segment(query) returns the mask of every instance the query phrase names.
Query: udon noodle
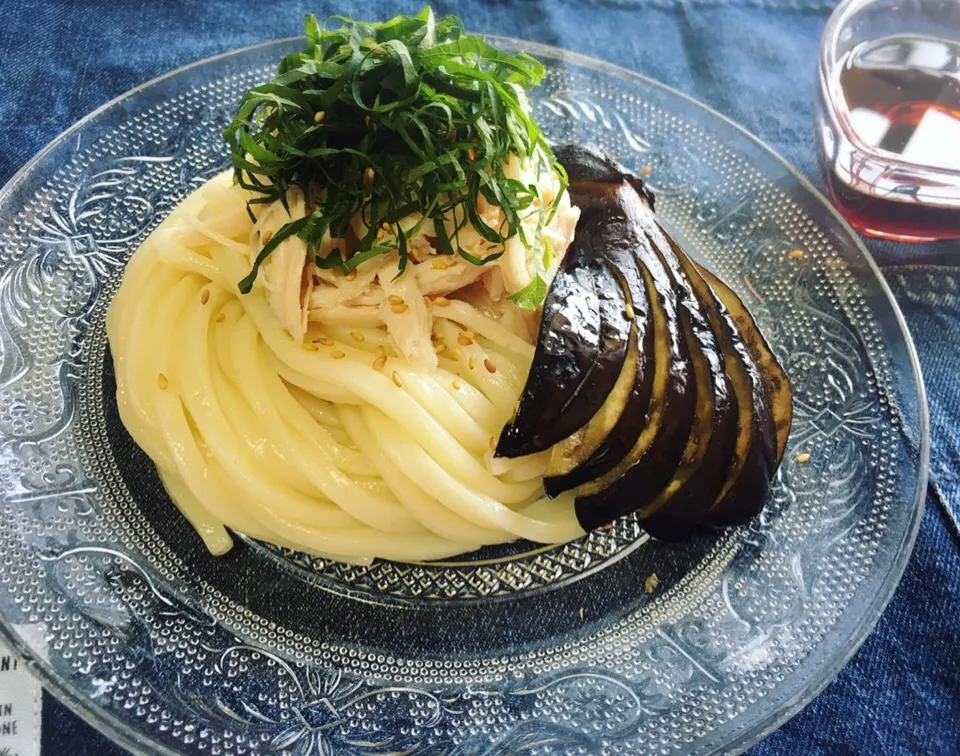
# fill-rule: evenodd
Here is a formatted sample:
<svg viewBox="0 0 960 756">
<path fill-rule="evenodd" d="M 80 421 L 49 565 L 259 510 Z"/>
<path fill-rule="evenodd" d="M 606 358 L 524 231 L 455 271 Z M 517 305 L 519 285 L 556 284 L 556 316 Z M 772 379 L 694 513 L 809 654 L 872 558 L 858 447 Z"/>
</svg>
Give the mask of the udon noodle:
<svg viewBox="0 0 960 756">
<path fill-rule="evenodd" d="M 549 452 L 512 460 L 493 458 L 492 447 L 519 399 L 534 351 L 536 320 L 504 297 L 530 277 L 523 261 L 505 254 L 500 265 L 477 266 L 430 255 L 428 228 L 412 247 L 413 264 L 398 277 L 396 255 L 364 263 L 352 275 L 310 268 L 293 238 L 277 249 L 251 293 L 242 296 L 237 287 L 270 230 L 302 210 L 302 199 L 292 195 L 290 208 L 269 207 L 252 219 L 244 207 L 249 196 L 224 173 L 194 192 L 154 231 L 130 260 L 108 316 L 108 333 L 116 370 L 118 407 L 127 430 L 153 461 L 170 496 L 215 555 L 232 548 L 231 531 L 287 547 L 351 561 L 438 559 L 518 538 L 550 543 L 581 536 L 570 495 L 545 500 L 541 481 Z M 577 215 L 567 202 L 550 229 L 559 255 L 569 242 Z"/>
</svg>

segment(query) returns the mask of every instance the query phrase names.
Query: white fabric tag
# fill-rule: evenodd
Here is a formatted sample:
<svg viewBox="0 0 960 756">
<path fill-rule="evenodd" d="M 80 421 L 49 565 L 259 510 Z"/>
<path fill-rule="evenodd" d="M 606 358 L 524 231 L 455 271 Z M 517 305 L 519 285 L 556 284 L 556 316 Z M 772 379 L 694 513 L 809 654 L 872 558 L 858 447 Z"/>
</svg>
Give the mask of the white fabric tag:
<svg viewBox="0 0 960 756">
<path fill-rule="evenodd" d="M 40 748 L 42 692 L 40 683 L 27 669 L 21 660 L 12 653 L 5 642 L 0 641 L 0 756 L 39 756 Z M 33 648 L 45 651 L 45 643 L 43 629 L 35 625 L 17 627 L 19 633 L 30 640 Z"/>
</svg>

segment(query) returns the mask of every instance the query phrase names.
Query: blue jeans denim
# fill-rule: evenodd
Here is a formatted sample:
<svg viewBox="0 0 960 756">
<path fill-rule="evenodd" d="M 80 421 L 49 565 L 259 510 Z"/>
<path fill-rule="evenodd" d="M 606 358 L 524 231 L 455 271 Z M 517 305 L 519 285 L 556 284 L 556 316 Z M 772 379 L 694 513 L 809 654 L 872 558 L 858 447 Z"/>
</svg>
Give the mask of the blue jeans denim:
<svg viewBox="0 0 960 756">
<path fill-rule="evenodd" d="M 960 355 L 960 244 L 908 246 L 870 243 L 871 250 L 885 270 L 915 337 L 930 399 L 933 449 L 932 478 L 921 533 L 901 587 L 872 635 L 837 679 L 804 711 L 752 751 L 756 754 L 952 754 L 960 752 L 960 539 L 955 517 L 960 495 Z M 818 39 L 834 2 L 827 0 L 499 0 L 435 0 L 434 10 L 462 15 L 472 30 L 527 38 L 576 50 L 643 72 L 709 104 L 760 137 L 816 183 L 820 183 L 811 129 Z M 189 62 L 244 45 L 300 33 L 303 12 L 340 13 L 371 19 L 416 10 L 422 0 L 407 2 L 216 0 L 201 2 L 147 0 L 2 0 L 0 43 L 0 183 L 50 140 L 92 109 L 145 80 Z M 44 701 L 43 753 L 110 754 L 120 752 L 48 696 Z"/>
</svg>

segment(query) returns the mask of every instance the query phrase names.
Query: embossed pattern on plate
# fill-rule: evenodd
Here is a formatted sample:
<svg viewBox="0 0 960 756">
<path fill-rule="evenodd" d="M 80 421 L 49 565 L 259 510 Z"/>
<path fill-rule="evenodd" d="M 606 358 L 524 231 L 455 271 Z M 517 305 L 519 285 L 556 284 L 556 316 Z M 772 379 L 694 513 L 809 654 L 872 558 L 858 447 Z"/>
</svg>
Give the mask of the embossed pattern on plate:
<svg viewBox="0 0 960 756">
<path fill-rule="evenodd" d="M 570 545 L 508 546 L 445 563 L 345 565 L 244 541 L 221 561 L 208 556 L 165 496 L 143 455 L 127 439 L 117 419 L 103 317 L 127 257 L 181 198 L 227 164 L 219 135 L 236 100 L 295 42 L 273 43 L 198 64 L 132 93 L 66 134 L 0 194 L 0 616 L 5 632 L 29 654 L 13 627 L 33 624 L 46 635 L 48 651 L 33 661 L 43 680 L 92 722 L 134 750 L 223 753 L 425 754 L 706 752 L 746 746 L 795 711 L 833 675 L 871 627 L 896 584 L 915 535 L 926 471 L 925 409 L 913 352 L 895 307 L 857 242 L 807 185 L 763 147 L 713 113 L 639 76 L 553 49 L 506 41 L 533 51 L 550 70 L 535 105 L 549 138 L 599 143 L 650 180 L 662 216 L 682 241 L 739 290 L 783 359 L 797 391 L 795 429 L 767 509 L 753 524 L 674 549 L 649 541 L 629 516 Z"/>
</svg>

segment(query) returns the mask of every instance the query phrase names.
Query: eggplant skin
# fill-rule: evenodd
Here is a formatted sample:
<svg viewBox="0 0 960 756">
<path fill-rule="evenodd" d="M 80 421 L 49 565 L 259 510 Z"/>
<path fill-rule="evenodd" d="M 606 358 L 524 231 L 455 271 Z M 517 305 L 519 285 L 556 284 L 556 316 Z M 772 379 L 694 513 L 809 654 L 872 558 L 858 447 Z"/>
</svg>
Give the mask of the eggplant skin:
<svg viewBox="0 0 960 756">
<path fill-rule="evenodd" d="M 566 428 L 558 427 L 562 412 L 583 389 L 600 355 L 601 328 L 599 300 L 596 289 L 595 265 L 584 252 L 583 247 L 575 242 L 567 254 L 551 286 L 544 304 L 537 345 L 529 376 L 514 419 L 506 425 L 500 437 L 496 451 L 497 456 L 516 457 L 543 451 L 576 429 L 579 423 L 565 433 Z M 593 409 L 589 406 L 581 406 L 588 419 Z M 603 387 L 594 387 L 602 404 Z"/>
<path fill-rule="evenodd" d="M 638 343 L 636 323 L 625 317 L 622 311 L 613 315 L 625 330 L 627 348 L 620 372 L 612 389 L 607 395 L 602 406 L 584 426 L 552 447 L 544 481 L 545 490 L 549 496 L 555 496 L 575 485 L 570 476 L 583 470 L 587 459 L 592 460 L 597 456 L 597 451 L 607 445 L 612 427 L 619 422 L 625 411 L 638 382 L 638 370 L 642 368 Z M 628 307 L 632 307 L 633 300 L 626 281 L 620 272 L 611 269 L 608 273 L 621 288 L 626 299 Z M 611 464 L 617 463 L 615 458 Z M 649 386 L 649 380 L 644 383 Z"/>
<path fill-rule="evenodd" d="M 740 423 L 734 457 L 728 479 L 716 500 L 707 513 L 707 522 L 717 526 L 724 526 L 744 524 L 761 511 L 766 502 L 769 486 L 777 465 L 777 447 L 776 430 L 770 403 L 770 397 L 759 368 L 754 362 L 741 334 L 715 289 L 711 286 L 717 305 L 721 337 L 727 362 L 727 372 L 733 382 L 738 399 Z M 749 418 L 749 427 L 744 427 L 744 418 Z"/>
<path fill-rule="evenodd" d="M 793 412 L 793 390 L 790 380 L 763 334 L 740 297 L 714 274 L 699 264 L 694 263 L 698 271 L 714 290 L 717 296 L 724 304 L 731 315 L 754 361 L 760 369 L 762 377 L 767 389 L 776 429 L 777 446 L 776 467 L 782 462 L 792 424 Z"/>
<path fill-rule="evenodd" d="M 659 253 L 648 230 L 653 221 L 653 210 L 642 196 L 630 187 L 633 200 L 622 205 L 638 243 L 631 248 L 636 266 L 643 272 L 654 321 L 654 340 L 652 358 L 654 375 L 651 397 L 645 416 L 624 413 L 623 423 L 638 434 L 627 452 L 617 464 L 603 476 L 576 488 L 575 509 L 580 523 L 586 530 L 634 510 L 643 511 L 671 481 L 679 465 L 693 426 L 697 400 L 697 386 L 689 346 L 684 332 L 682 306 L 695 307 L 686 297 L 682 272 L 673 260 Z"/>
<path fill-rule="evenodd" d="M 629 292 L 631 318 L 627 317 L 626 308 L 617 314 L 623 324 L 633 324 L 636 348 L 627 351 L 634 363 L 624 368 L 633 371 L 632 385 L 617 398 L 622 402 L 620 407 L 605 406 L 601 415 L 595 414 L 577 435 L 562 443 L 561 465 L 555 464 L 553 455 L 545 477 L 545 488 L 550 497 L 585 484 L 610 472 L 629 453 L 646 424 L 653 384 L 654 326 L 653 310 L 660 307 L 658 294 L 649 288 L 637 262 L 636 247 L 648 243 L 629 221 L 630 205 L 639 203 L 636 192 L 621 180 L 620 184 L 593 184 L 594 190 L 602 187 L 603 191 L 592 191 L 583 198 L 586 209 L 581 208 L 594 232 L 591 244 L 597 250 L 601 250 L 608 265 Z M 597 425 L 603 423 L 605 431 L 596 443 L 590 443 L 588 438 L 600 435 Z M 613 225 L 607 221 L 610 217 L 622 219 Z M 614 387 L 622 391 L 623 385 Z M 658 276 L 666 275 L 660 270 Z"/>
<path fill-rule="evenodd" d="M 699 272 L 671 238 L 664 232 L 664 240 L 669 244 L 690 285 L 690 293 L 697 301 L 702 318 L 694 325 L 693 318 L 688 316 L 687 329 L 698 387 L 697 413 L 686 449 L 674 478 L 642 514 L 644 527 L 651 535 L 662 540 L 679 540 L 687 536 L 703 523 L 706 512 L 717 498 L 727 479 L 733 457 L 738 427 L 738 407 L 737 395 L 729 375 L 725 372 L 725 360 L 720 341 L 712 326 L 717 317 L 716 304 L 710 288 L 700 276 Z"/>
<path fill-rule="evenodd" d="M 571 200 L 580 207 L 581 215 L 573 241 L 548 292 L 531 369 L 514 419 L 504 427 L 495 451 L 497 456 L 516 457 L 544 451 L 583 428 L 600 410 L 620 374 L 626 354 L 629 324 L 625 317 L 626 297 L 610 270 L 613 266 L 632 289 L 640 285 L 637 272 L 611 262 L 609 251 L 631 235 L 630 221 L 618 207 L 624 180 L 615 165 L 599 153 L 578 147 L 575 151 L 579 162 L 571 161 Z M 646 306 L 641 306 L 634 316 L 641 319 L 646 313 Z M 626 195 L 630 201 L 636 201 L 635 190 Z M 579 179 L 581 168 L 589 177 Z"/>
<path fill-rule="evenodd" d="M 786 375 L 743 302 L 714 275 L 694 262 L 659 224 L 654 213 L 654 198 L 644 183 L 598 149 L 565 144 L 553 150 L 569 176 L 571 201 L 582 209 L 575 238 L 548 293 L 533 364 L 513 421 L 505 427 L 496 451 L 499 456 L 520 456 L 551 448 L 551 456 L 543 484 L 549 497 L 573 490 L 578 521 L 586 531 L 633 511 L 653 537 L 677 541 L 704 525 L 723 527 L 746 522 L 763 508 L 773 476 L 783 456 L 792 419 L 792 388 Z"/>
<path fill-rule="evenodd" d="M 578 144 L 566 144 L 554 147 L 554 156 L 566 170 L 570 185 L 571 200 L 573 204 L 583 208 L 583 194 L 597 185 L 608 184 L 619 185 L 626 181 L 646 202 L 652 211 L 656 203 L 654 195 L 640 178 L 634 175 L 605 152 L 597 148 Z"/>
</svg>

